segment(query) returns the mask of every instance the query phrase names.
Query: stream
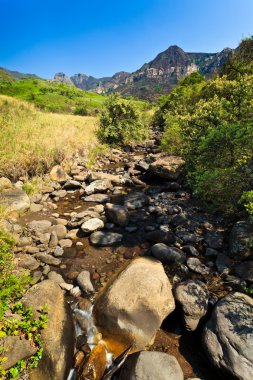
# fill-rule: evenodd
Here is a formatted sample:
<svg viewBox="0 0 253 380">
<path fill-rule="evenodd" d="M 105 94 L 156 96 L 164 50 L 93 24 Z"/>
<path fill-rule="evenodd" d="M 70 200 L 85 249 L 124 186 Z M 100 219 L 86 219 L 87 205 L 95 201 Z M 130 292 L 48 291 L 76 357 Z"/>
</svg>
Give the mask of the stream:
<svg viewBox="0 0 253 380">
<path fill-rule="evenodd" d="M 53 270 L 61 274 L 66 282 L 76 286 L 76 278 L 81 269 L 91 272 L 91 280 L 95 290 L 95 294 L 90 295 L 86 308 L 80 309 L 77 305 L 76 298 L 66 292 L 66 298 L 71 306 L 75 321 L 77 342 L 76 353 L 83 346 L 87 345 L 92 349 L 101 340 L 92 319 L 92 306 L 97 293 L 117 271 L 123 264 L 139 256 L 149 255 L 152 242 L 147 239 L 147 234 L 158 229 L 166 231 L 171 218 L 168 214 L 168 209 L 177 207 L 185 212 L 190 219 L 189 228 L 193 235 L 197 231 L 200 237 L 203 231 L 213 230 L 225 236 L 225 232 L 221 225 L 222 221 L 216 220 L 202 211 L 197 201 L 193 199 L 184 184 L 183 179 L 179 178 L 172 186 L 165 180 L 153 175 L 138 167 L 138 163 L 152 159 L 153 150 L 144 148 L 134 153 L 122 153 L 119 160 L 112 160 L 108 157 L 101 160 L 98 171 L 115 175 L 125 175 L 132 167 L 132 174 L 130 178 L 135 178 L 135 183 L 114 186 L 112 190 L 107 192 L 111 203 L 123 205 L 127 195 L 142 193 L 144 198 L 148 195 L 150 200 L 148 204 L 136 209 L 130 210 L 130 221 L 127 227 L 121 227 L 111 223 L 105 225 L 108 231 L 119 233 L 123 235 L 122 241 L 114 246 L 100 247 L 91 244 L 88 236 L 78 233 L 71 247 L 64 249 L 60 267 L 53 267 Z M 224 376 L 219 376 L 210 365 L 204 353 L 201 343 L 201 329 L 191 332 L 185 332 L 177 307 L 174 312 L 166 318 L 158 332 L 150 350 L 164 352 L 176 357 L 183 371 L 185 379 L 198 377 L 204 380 L 225 380 Z M 96 205 L 96 203 L 83 201 L 83 191 L 73 189 L 68 191 L 66 196 L 53 203 L 57 205 L 57 210 L 47 209 L 39 212 L 27 213 L 20 220 L 20 224 L 26 224 L 34 220 L 49 220 L 55 223 L 55 218 L 52 214 L 57 213 L 59 218 L 64 218 L 68 220 L 76 213 L 80 213 Z M 214 301 L 226 294 L 227 290 L 219 274 L 211 270 L 210 274 L 204 275 L 189 271 L 183 263 L 179 269 L 168 265 L 164 265 L 165 270 L 172 284 L 191 278 L 204 280 Z M 200 260 L 212 269 L 212 258 L 203 256 Z M 203 251 L 203 238 L 198 238 L 195 243 L 199 251 Z M 107 362 L 108 366 L 112 365 L 113 357 L 107 349 Z M 75 376 L 75 371 L 71 370 L 68 380 L 73 380 Z M 181 228 L 175 225 L 175 232 L 185 232 L 183 227 Z M 81 336 L 86 343 L 80 345 Z M 80 318 L 87 322 L 80 325 Z M 113 379 L 119 378 L 116 372 Z M 223 244 L 227 245 L 226 236 Z M 209 318 L 209 313 L 207 313 L 205 320 Z"/>
</svg>

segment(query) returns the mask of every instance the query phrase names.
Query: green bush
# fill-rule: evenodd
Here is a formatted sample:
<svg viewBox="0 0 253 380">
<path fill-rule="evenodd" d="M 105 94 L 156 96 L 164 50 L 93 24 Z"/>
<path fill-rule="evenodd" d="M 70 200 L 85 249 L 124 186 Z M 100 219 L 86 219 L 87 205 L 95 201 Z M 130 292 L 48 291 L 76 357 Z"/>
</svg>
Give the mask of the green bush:
<svg viewBox="0 0 253 380">
<path fill-rule="evenodd" d="M 106 101 L 100 117 L 100 125 L 97 133 L 99 140 L 103 143 L 114 145 L 120 145 L 144 141 L 148 136 L 148 129 L 145 125 L 145 120 L 143 116 L 134 101 L 121 98 L 119 95 L 110 95 Z"/>
</svg>

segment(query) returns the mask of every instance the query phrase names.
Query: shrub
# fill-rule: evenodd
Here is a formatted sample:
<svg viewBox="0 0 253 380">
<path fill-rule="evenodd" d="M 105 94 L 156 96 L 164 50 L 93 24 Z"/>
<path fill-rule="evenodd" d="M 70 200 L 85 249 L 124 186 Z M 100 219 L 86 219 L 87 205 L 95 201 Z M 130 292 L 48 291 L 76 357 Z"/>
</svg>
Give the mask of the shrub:
<svg viewBox="0 0 253 380">
<path fill-rule="evenodd" d="M 144 125 L 143 116 L 133 101 L 124 99 L 117 95 L 110 95 L 106 101 L 100 117 L 100 125 L 97 134 L 100 142 L 115 145 L 129 144 L 130 143 L 143 141 L 148 135 L 148 129 Z"/>
</svg>

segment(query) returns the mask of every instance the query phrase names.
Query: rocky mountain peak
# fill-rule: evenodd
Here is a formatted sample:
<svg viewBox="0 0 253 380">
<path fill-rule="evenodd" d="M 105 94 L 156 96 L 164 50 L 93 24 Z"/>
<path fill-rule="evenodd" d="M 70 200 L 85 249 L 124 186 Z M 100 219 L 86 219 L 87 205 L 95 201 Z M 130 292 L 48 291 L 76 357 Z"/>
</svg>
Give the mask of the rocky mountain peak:
<svg viewBox="0 0 253 380">
<path fill-rule="evenodd" d="M 54 80 L 58 82 L 62 82 L 62 83 L 74 85 L 73 84 L 71 80 L 65 73 L 61 72 L 58 73 L 56 73 L 54 77 Z"/>
</svg>

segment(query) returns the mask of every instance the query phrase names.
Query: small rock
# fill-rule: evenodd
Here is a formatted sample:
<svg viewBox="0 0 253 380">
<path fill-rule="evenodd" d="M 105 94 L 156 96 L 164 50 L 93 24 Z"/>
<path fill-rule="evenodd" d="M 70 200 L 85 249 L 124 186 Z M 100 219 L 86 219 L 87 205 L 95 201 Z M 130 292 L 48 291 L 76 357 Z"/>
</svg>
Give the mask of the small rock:
<svg viewBox="0 0 253 380">
<path fill-rule="evenodd" d="M 105 194 L 93 194 L 88 196 L 87 196 L 82 199 L 86 202 L 94 202 L 103 204 L 109 202 L 111 198 L 109 198 L 111 197 Z"/>
<path fill-rule="evenodd" d="M 30 206 L 30 211 L 33 212 L 39 212 L 43 209 L 43 205 L 34 203 L 33 202 Z"/>
<path fill-rule="evenodd" d="M 244 280 L 246 281 L 253 282 L 253 261 L 247 261 L 243 262 L 235 267 L 235 273 Z"/>
<path fill-rule="evenodd" d="M 18 266 L 23 268 L 31 270 L 31 271 L 37 269 L 40 265 L 40 263 L 32 256 L 28 254 L 25 253 L 15 254 L 15 259 L 19 260 L 18 261 Z"/>
<path fill-rule="evenodd" d="M 64 251 L 62 247 L 57 246 L 54 251 L 54 256 L 57 257 L 61 257 L 63 255 Z"/>
<path fill-rule="evenodd" d="M 50 239 L 49 242 L 49 247 L 51 248 L 55 248 L 57 246 L 58 242 L 58 238 L 55 230 L 54 229 L 51 233 Z"/>
<path fill-rule="evenodd" d="M 72 240 L 68 239 L 61 239 L 60 241 L 59 239 L 59 244 L 63 249 L 65 248 L 69 248 L 71 247 L 73 243 L 72 244 Z"/>
<path fill-rule="evenodd" d="M 177 248 L 173 247 L 169 247 L 163 243 L 158 243 L 154 245 L 153 245 L 151 249 L 151 252 L 154 257 L 161 261 L 165 264 L 169 265 L 170 264 L 180 264 L 186 261 L 186 256 L 184 252 Z"/>
<path fill-rule="evenodd" d="M 56 266 L 60 265 L 61 262 L 62 261 L 48 254 L 44 253 L 37 253 L 36 255 L 35 253 L 35 257 L 42 262 L 46 264 Z"/>
<path fill-rule="evenodd" d="M 81 227 L 82 231 L 85 233 L 91 233 L 98 230 L 102 229 L 104 226 L 104 224 L 102 220 L 97 218 L 92 218 L 82 224 Z"/>
<path fill-rule="evenodd" d="M 123 235 L 118 233 L 108 232 L 96 231 L 90 235 L 90 241 L 93 245 L 102 246 L 110 246 L 121 242 L 123 238 Z"/>
<path fill-rule="evenodd" d="M 108 202 L 105 206 L 105 213 L 107 218 L 112 222 L 120 226 L 125 226 L 128 224 L 129 220 L 129 214 L 127 208 L 123 206 L 115 204 L 109 203 Z"/>
<path fill-rule="evenodd" d="M 199 256 L 199 253 L 195 247 L 190 245 L 187 245 L 183 247 L 182 250 L 186 253 L 196 257 L 197 256 Z"/>
</svg>

